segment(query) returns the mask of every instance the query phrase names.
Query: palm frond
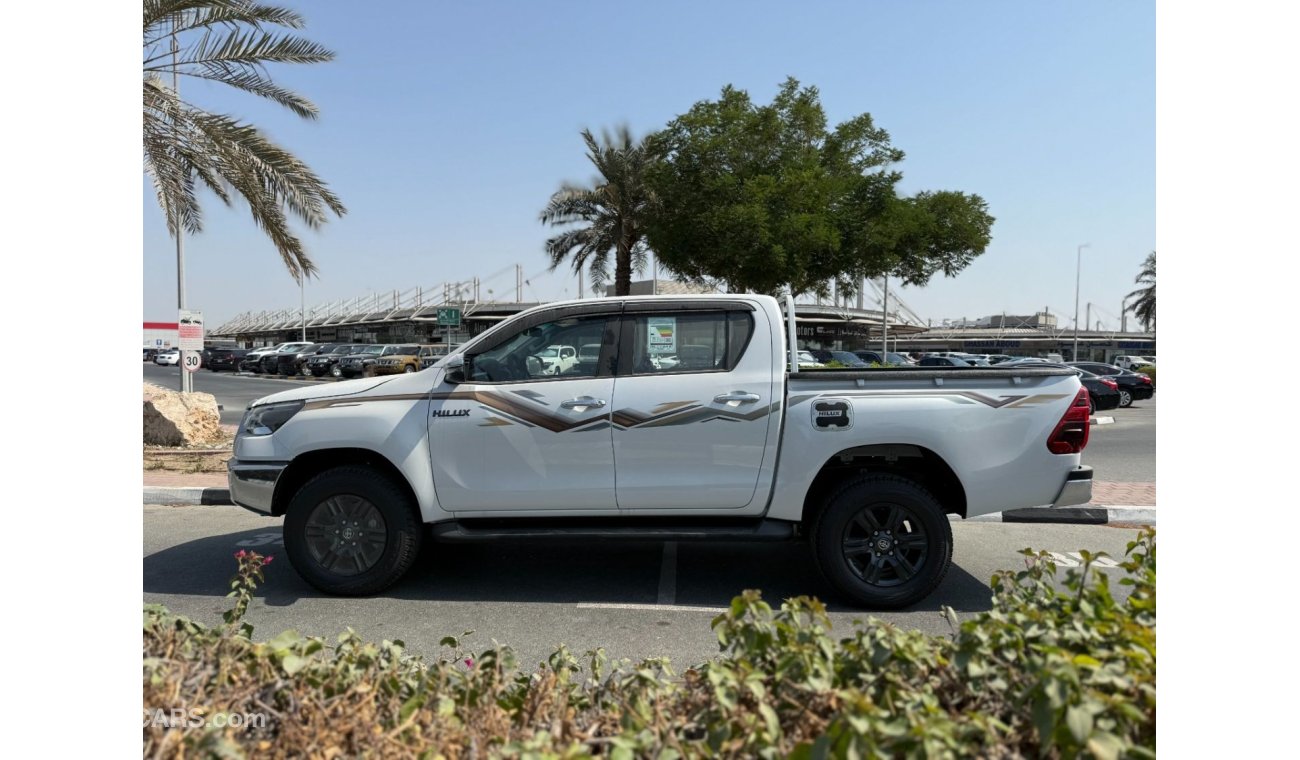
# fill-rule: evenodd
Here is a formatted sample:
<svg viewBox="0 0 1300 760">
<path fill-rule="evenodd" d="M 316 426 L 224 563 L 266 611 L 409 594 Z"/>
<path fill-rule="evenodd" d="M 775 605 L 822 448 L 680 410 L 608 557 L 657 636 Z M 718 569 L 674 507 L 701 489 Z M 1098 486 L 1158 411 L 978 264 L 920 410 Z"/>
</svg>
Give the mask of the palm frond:
<svg viewBox="0 0 1300 760">
<path fill-rule="evenodd" d="M 176 74 L 222 83 L 281 104 L 302 118 L 314 118 L 318 112 L 312 102 L 274 83 L 264 69 L 266 63 L 313 63 L 331 60 L 335 54 L 317 43 L 293 35 L 263 31 L 263 24 L 300 29 L 303 18 L 293 11 L 241 0 L 146 0 L 143 108 L 144 164 L 172 234 L 202 230 L 202 215 L 197 196 L 198 186 L 206 187 L 229 206 L 236 195 L 246 201 L 254 223 L 268 236 L 294 278 L 316 273 L 316 267 L 289 223 L 292 219 L 316 229 L 332 215 L 343 216 L 347 209 L 319 176 L 293 154 L 270 141 L 258 128 L 226 115 L 213 113 L 181 100 L 160 75 L 173 70 L 169 41 L 173 36 L 203 30 L 197 42 L 177 48 Z"/>
</svg>

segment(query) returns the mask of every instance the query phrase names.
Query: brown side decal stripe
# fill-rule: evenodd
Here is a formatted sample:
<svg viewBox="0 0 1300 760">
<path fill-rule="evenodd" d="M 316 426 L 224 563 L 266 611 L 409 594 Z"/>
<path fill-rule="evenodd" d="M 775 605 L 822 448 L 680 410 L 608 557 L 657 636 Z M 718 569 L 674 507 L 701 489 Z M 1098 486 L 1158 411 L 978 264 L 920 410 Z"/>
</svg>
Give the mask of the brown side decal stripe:
<svg viewBox="0 0 1300 760">
<path fill-rule="evenodd" d="M 791 396 L 788 406 L 793 407 L 805 401 L 823 396 L 837 398 L 940 398 L 958 403 L 978 402 L 993 408 L 1006 408 L 1032 406 L 1065 398 L 1066 394 L 1011 395 L 994 398 L 975 391 L 955 390 L 920 390 L 916 391 L 864 391 Z"/>
</svg>

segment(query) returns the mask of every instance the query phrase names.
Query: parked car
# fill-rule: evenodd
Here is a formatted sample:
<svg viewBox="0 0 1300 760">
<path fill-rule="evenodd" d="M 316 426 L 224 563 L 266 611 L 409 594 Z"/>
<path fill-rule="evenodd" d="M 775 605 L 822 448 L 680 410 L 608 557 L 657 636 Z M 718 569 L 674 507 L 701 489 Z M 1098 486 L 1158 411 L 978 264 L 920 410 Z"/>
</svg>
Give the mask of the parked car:
<svg viewBox="0 0 1300 760">
<path fill-rule="evenodd" d="M 882 361 L 880 352 L 865 350 L 860 350 L 852 352 L 855 356 L 867 364 L 870 365 L 874 363 L 883 365 L 887 363 L 894 366 L 913 366 L 916 362 L 910 357 L 904 354 L 893 352 L 886 353 L 887 359 Z"/>
<path fill-rule="evenodd" d="M 432 355 L 435 349 L 430 345 L 401 345 L 396 348 L 394 352 L 382 356 L 373 366 L 373 374 L 380 375 L 414 373 L 423 369 L 423 358 Z"/>
<path fill-rule="evenodd" d="M 341 357 L 333 367 L 332 374 L 337 377 L 353 378 L 369 374 L 371 369 L 388 346 L 381 344 L 373 344 L 361 347 L 354 353 Z"/>
<path fill-rule="evenodd" d="M 279 358 L 287 353 L 291 356 L 310 346 L 315 346 L 315 343 L 286 343 L 274 351 L 267 353 L 261 357 L 261 372 L 268 374 L 279 374 Z"/>
<path fill-rule="evenodd" d="M 1118 385 L 1115 380 L 1095 374 L 1087 370 L 1061 363 L 1037 361 L 1017 361 L 1000 363 L 999 367 L 1029 366 L 1034 368 L 1045 367 L 1051 367 L 1068 369 L 1078 373 L 1081 384 L 1089 391 L 1090 405 L 1090 413 L 1110 410 L 1119 407 L 1121 397 Z"/>
<path fill-rule="evenodd" d="M 263 355 L 260 361 L 261 371 L 266 374 L 280 374 L 280 357 L 287 355 L 293 358 L 302 350 L 312 347 L 316 344 L 303 342 L 285 343 L 277 350 Z"/>
<path fill-rule="evenodd" d="M 1075 362 L 1071 365 L 1114 380 L 1117 384 L 1120 395 L 1120 407 L 1127 408 L 1136 400 L 1146 400 L 1152 398 L 1154 394 L 1154 385 L 1152 380 L 1148 375 L 1128 370 L 1121 369 L 1115 366 L 1097 362 Z"/>
<path fill-rule="evenodd" d="M 286 376 L 309 375 L 306 365 L 307 360 L 314 356 L 328 352 L 337 344 L 312 344 L 294 353 L 284 353 L 278 354 L 277 367 L 277 373 Z"/>
<path fill-rule="evenodd" d="M 990 364 L 993 365 L 1008 361 L 1013 359 L 1013 357 L 1009 355 L 997 354 L 987 355 L 986 357 Z"/>
<path fill-rule="evenodd" d="M 289 343 L 280 343 L 273 346 L 267 346 L 250 349 L 241 362 L 239 366 L 240 371 L 258 373 L 262 372 L 262 367 L 261 362 L 262 358 L 269 354 L 278 351 Z"/>
<path fill-rule="evenodd" d="M 1113 365 L 1119 368 L 1132 371 L 1142 366 L 1151 365 L 1155 365 L 1155 356 L 1149 356 L 1123 355 L 1115 358 Z"/>
<path fill-rule="evenodd" d="M 945 356 L 931 355 L 927 354 L 918 362 L 918 366 L 925 367 L 970 367 L 972 365 L 960 357 L 954 356 Z"/>
<path fill-rule="evenodd" d="M 811 352 L 806 350 L 802 350 L 797 352 L 798 363 L 800 368 L 810 368 L 812 369 L 824 367 L 824 364 L 817 360 Z"/>
<path fill-rule="evenodd" d="M 892 373 L 803 372 L 790 366 L 783 311 L 770 296 L 737 294 L 570 301 L 541 305 L 504 320 L 429 371 L 374 381 L 286 389 L 248 405 L 227 466 L 231 500 L 254 512 L 282 518 L 287 560 L 307 583 L 328 594 L 361 595 L 380 593 L 412 570 L 424 542 L 526 541 L 557 537 L 595 545 L 614 540 L 803 541 L 829 585 L 857 606 L 890 609 L 917 604 L 937 588 L 951 569 L 954 538 L 950 520 L 1021 508 L 1083 505 L 1091 499 L 1093 470 L 1079 461 L 1088 440 L 1087 395 L 1073 368 L 1011 367 L 957 373 L 913 370 L 905 380 Z M 608 347 L 620 372 L 533 377 L 526 358 L 551 345 L 581 346 L 616 328 L 624 337 L 648 335 L 649 326 L 677 317 L 677 340 L 709 345 L 713 359 L 697 371 L 639 372 L 649 341 L 629 339 Z"/>
<path fill-rule="evenodd" d="M 175 366 L 179 364 L 180 358 L 180 351 L 177 349 L 167 349 L 157 353 L 153 361 L 158 365 L 165 366 Z"/>
<path fill-rule="evenodd" d="M 434 346 L 431 353 L 421 358 L 422 369 L 427 368 L 448 355 L 450 353 L 454 352 L 459 349 L 462 344 L 452 344 L 450 352 L 445 345 L 439 344 Z"/>
<path fill-rule="evenodd" d="M 216 348 L 210 350 L 208 359 L 204 365 L 211 371 L 220 371 L 224 370 L 237 371 L 240 364 L 249 352 L 245 349 L 227 348 Z"/>
<path fill-rule="evenodd" d="M 561 375 L 569 371 L 579 363 L 577 349 L 572 346 L 551 345 L 531 356 L 540 361 L 542 374 Z"/>
<path fill-rule="evenodd" d="M 153 361 L 160 349 L 152 347 L 143 347 L 143 361 L 148 362 Z"/>
<path fill-rule="evenodd" d="M 315 377 L 321 377 L 327 375 L 335 375 L 334 370 L 338 361 L 344 356 L 354 353 L 364 346 L 357 344 L 330 344 L 329 350 L 321 352 L 307 358 L 304 364 L 305 373 Z"/>
</svg>

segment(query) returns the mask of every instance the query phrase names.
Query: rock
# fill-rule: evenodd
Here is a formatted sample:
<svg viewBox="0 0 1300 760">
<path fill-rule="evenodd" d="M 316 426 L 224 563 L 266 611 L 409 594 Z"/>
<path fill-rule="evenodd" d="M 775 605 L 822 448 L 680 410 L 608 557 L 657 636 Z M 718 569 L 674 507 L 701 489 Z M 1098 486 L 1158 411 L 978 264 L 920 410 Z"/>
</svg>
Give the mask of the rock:
<svg viewBox="0 0 1300 760">
<path fill-rule="evenodd" d="M 192 393 L 187 395 L 146 383 L 143 389 L 143 444 L 148 445 L 181 446 L 210 444 L 224 441 L 228 437 L 221 427 L 218 406 L 214 395 L 206 393 Z"/>
</svg>

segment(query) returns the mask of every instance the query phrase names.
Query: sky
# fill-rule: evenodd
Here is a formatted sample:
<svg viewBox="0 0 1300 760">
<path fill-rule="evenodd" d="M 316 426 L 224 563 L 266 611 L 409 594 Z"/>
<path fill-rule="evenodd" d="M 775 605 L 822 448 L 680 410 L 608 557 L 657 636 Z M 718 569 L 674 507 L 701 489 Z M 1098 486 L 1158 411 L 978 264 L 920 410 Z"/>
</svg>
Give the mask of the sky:
<svg viewBox="0 0 1300 760">
<path fill-rule="evenodd" d="M 538 222 L 538 213 L 563 181 L 590 183 L 594 175 L 578 133 L 626 124 L 641 136 L 731 84 L 767 104 L 788 75 L 817 88 L 831 125 L 867 111 L 906 154 L 900 191 L 955 190 L 981 195 L 996 219 L 987 251 L 959 275 L 900 291 L 905 304 L 929 321 L 1052 310 L 1067 324 L 1074 314 L 1077 246 L 1086 243 L 1079 280 L 1081 320 L 1088 302 L 1105 329 L 1118 329 L 1121 303 L 1155 241 L 1155 13 L 1154 2 L 709 2 L 602 3 L 590 2 L 285 2 L 307 17 L 303 34 L 338 53 L 332 63 L 270 68 L 274 80 L 307 96 L 322 109 L 312 122 L 247 94 L 192 80 L 180 83 L 187 101 L 250 121 L 308 163 L 342 199 L 349 212 L 316 231 L 299 229 L 321 274 L 306 284 L 307 305 L 481 277 L 481 297 L 514 300 L 514 264 L 524 266 L 526 301 L 577 297 L 577 282 L 567 267 L 550 274 L 542 244 L 555 231 Z M 298 309 L 299 287 L 239 199 L 228 209 L 211 193 L 202 196 L 206 228 L 185 240 L 187 301 L 212 327 L 245 311 Z M 148 179 L 144 175 L 144 320 L 171 321 L 176 313 L 176 251 Z"/>
</svg>

